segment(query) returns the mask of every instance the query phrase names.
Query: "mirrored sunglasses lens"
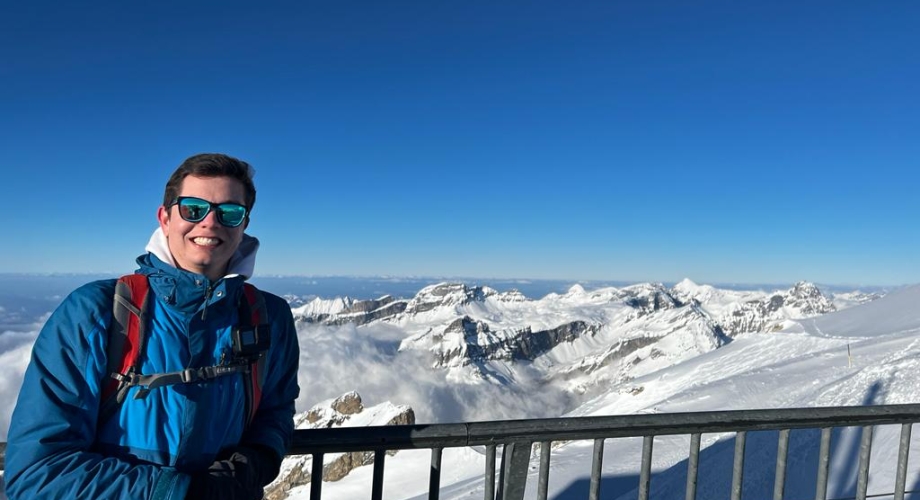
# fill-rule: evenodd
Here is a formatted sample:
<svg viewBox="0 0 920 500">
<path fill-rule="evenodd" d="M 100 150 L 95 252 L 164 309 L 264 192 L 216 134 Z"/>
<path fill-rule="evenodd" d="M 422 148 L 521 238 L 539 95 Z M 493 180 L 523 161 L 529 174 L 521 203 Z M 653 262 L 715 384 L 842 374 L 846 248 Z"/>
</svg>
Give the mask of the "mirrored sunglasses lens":
<svg viewBox="0 0 920 500">
<path fill-rule="evenodd" d="M 237 227 L 242 223 L 246 215 L 246 208 L 240 205 L 234 204 L 223 204 L 218 206 L 218 215 L 221 223 L 226 226 L 231 227 Z"/>
<path fill-rule="evenodd" d="M 192 222 L 198 222 L 204 219 L 210 211 L 210 205 L 207 201 L 194 198 L 186 198 L 181 200 L 178 205 L 180 215 L 184 220 Z"/>
</svg>

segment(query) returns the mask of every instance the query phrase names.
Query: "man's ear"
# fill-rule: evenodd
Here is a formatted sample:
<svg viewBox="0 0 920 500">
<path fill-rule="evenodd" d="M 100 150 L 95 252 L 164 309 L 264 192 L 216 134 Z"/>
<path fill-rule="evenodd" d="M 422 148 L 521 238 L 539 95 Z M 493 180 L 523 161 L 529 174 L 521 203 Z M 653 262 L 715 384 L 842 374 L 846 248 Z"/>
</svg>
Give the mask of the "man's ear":
<svg viewBox="0 0 920 500">
<path fill-rule="evenodd" d="M 168 236 L 169 232 L 168 231 L 170 219 L 169 211 L 170 210 L 163 206 L 159 206 L 157 213 L 157 218 L 161 229 L 164 235 Z"/>
</svg>

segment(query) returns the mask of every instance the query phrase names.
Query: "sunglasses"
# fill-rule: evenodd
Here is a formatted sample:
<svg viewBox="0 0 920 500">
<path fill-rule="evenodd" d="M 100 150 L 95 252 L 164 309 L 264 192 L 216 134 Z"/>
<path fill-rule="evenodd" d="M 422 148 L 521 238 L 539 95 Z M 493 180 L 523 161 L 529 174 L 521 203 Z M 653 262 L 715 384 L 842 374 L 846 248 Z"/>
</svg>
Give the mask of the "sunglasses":
<svg viewBox="0 0 920 500">
<path fill-rule="evenodd" d="M 177 204 L 179 214 L 182 219 L 186 221 L 196 223 L 202 221 L 213 208 L 215 210 L 219 223 L 224 226 L 234 228 L 240 226 L 246 218 L 248 210 L 245 206 L 237 203 L 214 203 L 200 198 L 192 197 L 178 197 L 173 203 L 166 207 L 167 209 Z"/>
</svg>

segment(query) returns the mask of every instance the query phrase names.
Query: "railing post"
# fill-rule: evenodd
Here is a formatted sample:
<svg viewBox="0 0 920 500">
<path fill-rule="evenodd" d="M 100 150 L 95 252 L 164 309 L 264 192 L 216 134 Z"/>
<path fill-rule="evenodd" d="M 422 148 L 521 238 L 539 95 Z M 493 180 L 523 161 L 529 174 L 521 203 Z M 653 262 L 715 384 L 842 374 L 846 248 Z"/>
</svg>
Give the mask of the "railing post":
<svg viewBox="0 0 920 500">
<path fill-rule="evenodd" d="M 551 448 L 551 442 L 547 441 L 541 442 L 540 453 L 540 464 L 537 500 L 547 500 L 548 490 L 548 479 L 550 466 Z"/>
<path fill-rule="evenodd" d="M 685 500 L 696 500 L 696 495 L 698 475 L 698 469 L 699 455 L 701 444 L 701 433 L 693 433 L 691 437 L 690 449 L 689 453 L 688 462 L 687 483 Z"/>
<path fill-rule="evenodd" d="M 906 423 L 902 425 L 900 440 L 897 469 L 894 500 L 904 500 L 906 483 L 907 470 L 912 424 Z"/>
<path fill-rule="evenodd" d="M 783 500 L 786 474 L 786 466 L 788 451 L 788 446 L 790 433 L 790 429 L 784 429 L 779 431 L 777 450 L 776 471 L 775 476 L 773 500 Z"/>
<path fill-rule="evenodd" d="M 321 493 L 323 478 L 324 453 L 314 453 L 312 456 L 312 466 L 310 496 L 311 500 L 321 500 Z"/>
<path fill-rule="evenodd" d="M 485 482 L 484 489 L 484 500 L 495 500 L 495 474 L 496 452 L 496 444 L 491 444 L 486 446 Z"/>
<path fill-rule="evenodd" d="M 731 492 L 731 500 L 741 500 L 742 496 L 744 465 L 744 459 L 746 440 L 746 431 L 740 431 L 736 433 L 735 442 L 732 485 Z"/>
<path fill-rule="evenodd" d="M 818 467 L 816 483 L 816 500 L 826 500 L 827 496 L 827 489 L 829 465 L 830 446 L 831 442 L 832 428 L 821 428 L 821 435 L 818 462 Z"/>
<path fill-rule="evenodd" d="M 871 445 L 873 430 L 873 426 L 864 426 L 862 429 L 862 435 L 859 454 L 859 467 L 857 487 L 856 500 L 866 500 L 867 491 L 871 449 Z"/>
<path fill-rule="evenodd" d="M 650 487 L 651 467 L 654 437 L 655 436 L 644 436 L 643 441 L 643 448 L 641 462 L 638 496 L 639 500 L 648 500 Z"/>
<path fill-rule="evenodd" d="M 373 480 L 371 500 L 382 500 L 383 496 L 383 485 L 386 450 L 384 449 L 376 449 L 374 453 Z"/>
<path fill-rule="evenodd" d="M 443 448 L 433 448 L 431 461 L 429 485 L 429 500 L 439 500 L 441 465 L 442 454 Z"/>
<path fill-rule="evenodd" d="M 595 439 L 594 444 L 591 475 L 589 494 L 589 500 L 599 500 L 600 496 L 600 489 L 602 465 L 603 461 L 604 439 Z"/>
<path fill-rule="evenodd" d="M 523 500 L 526 485 L 531 452 L 533 443 L 528 441 L 506 443 L 503 448 L 501 470 L 500 490 L 497 500 Z"/>
</svg>

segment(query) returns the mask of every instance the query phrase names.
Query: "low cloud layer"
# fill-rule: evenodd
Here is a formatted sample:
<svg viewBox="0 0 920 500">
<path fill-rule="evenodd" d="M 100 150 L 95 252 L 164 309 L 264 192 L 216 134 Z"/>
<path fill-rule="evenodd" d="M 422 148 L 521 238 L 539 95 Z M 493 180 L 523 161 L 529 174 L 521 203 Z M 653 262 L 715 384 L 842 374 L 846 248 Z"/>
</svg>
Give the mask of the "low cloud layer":
<svg viewBox="0 0 920 500">
<path fill-rule="evenodd" d="M 499 385 L 481 380 L 472 380 L 461 383 L 447 381 L 447 370 L 432 367 L 433 360 L 426 352 L 397 350 L 406 333 L 393 325 L 377 325 L 371 327 L 306 325 L 299 328 L 300 356 L 298 412 L 306 411 L 316 404 L 351 391 L 358 391 L 367 406 L 387 402 L 412 406 L 418 423 L 437 423 L 560 416 L 574 405 L 571 396 L 558 389 L 542 385 L 535 379 L 517 379 L 513 385 Z M 0 441 L 6 441 L 10 420 L 30 357 L 32 346 L 45 319 L 46 314 L 27 331 L 7 330 L 0 332 Z"/>
<path fill-rule="evenodd" d="M 371 327 L 303 325 L 298 329 L 301 353 L 299 376 L 301 391 L 297 404 L 297 412 L 309 410 L 313 405 L 339 396 L 349 391 L 358 391 L 367 406 L 387 401 L 412 406 L 419 423 L 437 423 L 559 416 L 572 406 L 571 396 L 558 389 L 542 385 L 538 379 L 517 379 L 513 385 L 500 385 L 478 379 L 461 382 L 448 382 L 446 369 L 432 367 L 433 360 L 426 352 L 397 350 L 406 333 L 392 325 L 375 325 Z"/>
<path fill-rule="evenodd" d="M 17 400 L 23 377 L 30 358 L 32 347 L 37 336 L 38 330 L 28 332 L 7 331 L 0 333 L 0 441 L 7 441 L 10 418 Z"/>
</svg>

